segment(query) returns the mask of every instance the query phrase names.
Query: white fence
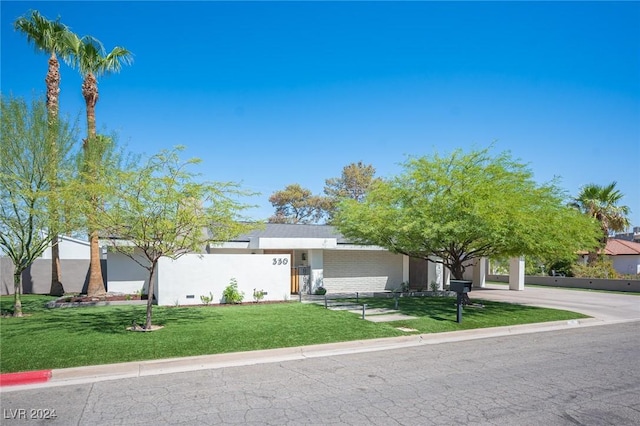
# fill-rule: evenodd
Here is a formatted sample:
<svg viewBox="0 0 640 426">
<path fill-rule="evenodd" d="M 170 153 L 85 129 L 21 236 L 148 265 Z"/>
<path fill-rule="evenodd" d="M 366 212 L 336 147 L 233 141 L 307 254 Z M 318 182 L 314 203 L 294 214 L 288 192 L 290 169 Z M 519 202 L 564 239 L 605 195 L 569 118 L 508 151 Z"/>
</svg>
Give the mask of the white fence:
<svg viewBox="0 0 640 426">
<path fill-rule="evenodd" d="M 213 297 L 212 303 L 223 303 L 223 290 L 230 284 L 232 279 L 236 280 L 239 291 L 244 293 L 244 302 L 254 301 L 253 295 L 254 289 L 264 291 L 263 301 L 277 301 L 288 300 L 290 296 L 291 271 L 290 266 L 290 255 L 232 254 L 186 254 L 177 259 L 161 258 L 158 263 L 155 278 L 154 292 L 158 305 L 195 305 L 202 304 L 201 296 Z M 115 292 L 133 293 L 142 290 L 146 295 L 148 283 L 148 271 L 126 256 L 116 253 L 109 253 L 108 290 Z"/>
<path fill-rule="evenodd" d="M 571 288 L 632 292 L 640 292 L 640 280 L 606 279 L 582 278 L 567 277 L 531 276 L 526 275 L 525 279 L 526 284 Z M 508 282 L 510 277 L 503 275 L 488 275 L 486 280 L 502 282 Z"/>
</svg>

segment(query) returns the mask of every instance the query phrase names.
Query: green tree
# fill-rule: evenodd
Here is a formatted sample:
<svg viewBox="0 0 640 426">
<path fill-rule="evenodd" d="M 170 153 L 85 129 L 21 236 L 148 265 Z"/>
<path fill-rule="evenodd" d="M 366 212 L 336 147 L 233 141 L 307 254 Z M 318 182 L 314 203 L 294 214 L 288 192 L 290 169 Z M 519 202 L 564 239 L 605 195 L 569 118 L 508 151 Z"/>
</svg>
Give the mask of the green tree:
<svg viewBox="0 0 640 426">
<path fill-rule="evenodd" d="M 457 150 L 447 157 L 437 155 L 408 159 L 404 165 L 404 173 L 392 179 L 376 183 L 361 204 L 354 200 L 345 200 L 340 204 L 335 223 L 344 235 L 356 241 L 375 244 L 386 248 L 393 252 L 427 260 L 432 256 L 449 269 L 455 279 L 462 279 L 466 265 L 478 258 L 529 255 L 544 258 L 561 258 L 589 245 L 596 238 L 597 230 L 592 220 L 565 205 L 562 192 L 554 183 L 538 185 L 533 181 L 531 171 L 525 166 L 513 160 L 507 152 L 493 157 L 487 149 L 467 153 Z"/>
<path fill-rule="evenodd" d="M 630 211 L 629 206 L 623 206 L 617 205 L 623 197 L 622 193 L 616 189 L 616 182 L 613 182 L 608 185 L 603 186 L 595 184 L 589 184 L 583 187 L 578 196 L 573 199 L 571 205 L 583 213 L 597 220 L 600 225 L 601 233 L 598 244 L 590 248 L 588 255 L 588 264 L 594 263 L 597 258 L 599 251 L 604 249 L 610 234 L 613 232 L 620 232 L 626 230 L 630 224 L 628 218 Z"/>
<path fill-rule="evenodd" d="M 298 184 L 290 184 L 283 190 L 277 191 L 270 196 L 269 201 L 276 209 L 275 214 L 267 220 L 271 223 L 283 223 L 302 224 L 317 223 L 323 220 L 327 206 L 327 200 L 325 197 L 313 195 L 310 190 L 302 187 Z"/>
<path fill-rule="evenodd" d="M 28 42 L 33 44 L 37 51 L 49 55 L 48 64 L 48 69 L 45 80 L 46 86 L 46 103 L 48 115 L 48 129 L 46 141 L 48 147 L 52 166 L 48 168 L 49 174 L 47 178 L 51 188 L 49 209 L 51 216 L 48 231 L 53 237 L 51 244 L 52 254 L 52 268 L 50 294 L 55 295 L 61 295 L 65 292 L 62 284 L 58 240 L 60 219 L 59 215 L 57 193 L 55 186 L 59 178 L 58 171 L 55 166 L 59 161 L 60 152 L 57 148 L 56 129 L 59 116 L 60 68 L 58 56 L 67 61 L 71 58 L 71 48 L 68 42 L 68 28 L 57 19 L 53 21 L 48 20 L 37 11 L 31 11 L 29 15 L 18 18 L 14 23 L 14 27 L 26 36 Z"/>
<path fill-rule="evenodd" d="M 236 183 L 223 183 L 197 182 L 197 175 L 188 169 L 200 160 L 194 159 L 182 162 L 179 157 L 180 147 L 170 151 L 163 151 L 153 156 L 142 167 L 123 169 L 111 175 L 115 195 L 101 204 L 104 208 L 100 211 L 98 223 L 106 234 L 117 238 L 109 247 L 122 253 L 149 271 L 148 297 L 145 330 L 152 327 L 152 308 L 154 296 L 154 276 L 158 261 L 161 257 L 178 258 L 184 254 L 192 252 L 201 253 L 208 241 L 224 241 L 250 229 L 250 225 L 243 221 L 239 213 L 249 206 L 240 203 L 239 198 L 250 194 L 241 190 Z"/>
<path fill-rule="evenodd" d="M 59 119 L 54 127 L 49 124 L 46 104 L 42 101 L 33 101 L 30 105 L 22 99 L 8 98 L 2 96 L 1 107 L 0 184 L 0 248 L 14 263 L 14 316 L 22 316 L 21 293 L 21 273 L 32 264 L 54 240 L 55 234 L 45 231 L 50 223 L 50 202 L 49 169 L 52 165 L 50 153 L 51 147 L 45 143 L 50 131 L 56 131 L 57 151 L 60 158 L 67 158 L 75 139 L 73 127 Z M 67 194 L 63 187 L 57 185 L 55 189 L 61 199 Z"/>
<path fill-rule="evenodd" d="M 77 67 L 83 77 L 82 92 L 86 106 L 87 128 L 87 136 L 83 144 L 83 149 L 89 151 L 91 145 L 99 143 L 96 128 L 95 108 L 99 97 L 97 77 L 119 72 L 123 65 L 132 64 L 132 53 L 122 47 L 116 47 L 108 54 L 100 41 L 90 36 L 80 37 L 70 32 L 68 38 L 74 54 L 73 65 Z M 96 217 L 91 212 L 87 221 L 89 233 L 90 249 L 90 271 L 87 295 L 98 295 L 106 292 L 102 276 L 99 251 L 99 231 L 96 225 Z M 94 205 L 94 212 L 99 209 L 99 198 L 95 193 L 89 196 Z M 93 187 L 95 182 L 87 182 L 89 187 Z M 90 167 L 100 167 L 100 165 L 93 163 Z M 92 180 L 91 174 L 86 174 L 87 179 Z M 84 156 L 88 158 L 95 154 Z"/>
<path fill-rule="evenodd" d="M 375 168 L 371 165 L 366 165 L 361 162 L 356 163 L 352 163 L 344 167 L 340 177 L 327 179 L 325 181 L 324 193 L 327 198 L 326 202 L 327 214 L 329 218 L 329 222 L 332 222 L 335 211 L 338 205 L 341 200 L 347 198 L 355 200 L 359 202 L 363 201 L 366 194 L 373 183 L 379 180 L 375 177 Z"/>
</svg>

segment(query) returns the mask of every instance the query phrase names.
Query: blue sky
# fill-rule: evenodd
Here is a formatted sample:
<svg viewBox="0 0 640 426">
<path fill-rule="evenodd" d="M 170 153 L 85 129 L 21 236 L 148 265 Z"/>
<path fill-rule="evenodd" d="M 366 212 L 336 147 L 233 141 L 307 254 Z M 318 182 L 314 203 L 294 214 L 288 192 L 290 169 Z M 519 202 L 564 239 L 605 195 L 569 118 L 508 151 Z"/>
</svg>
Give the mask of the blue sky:
<svg viewBox="0 0 640 426">
<path fill-rule="evenodd" d="M 100 97 L 96 110 L 99 129 L 116 133 L 131 152 L 150 154 L 180 144 L 187 146 L 185 157 L 201 157 L 199 169 L 208 180 L 241 182 L 244 188 L 262 193 L 250 201 L 261 206 L 248 213 L 258 220 L 274 213 L 267 197 L 291 183 L 298 183 L 320 195 L 325 179 L 340 176 L 343 166 L 359 160 L 374 166 L 379 177 L 397 175 L 406 156 L 494 146 L 494 152 L 509 151 L 532 169 L 539 183 L 556 177 L 569 195 L 576 195 L 583 184 L 616 182 L 625 196 L 621 202 L 632 209 L 631 224 L 640 226 L 640 2 L 63 2 L 1 1 L 1 90 L 21 97 L 44 93 L 46 55 L 36 53 L 12 27 L 14 19 L 34 8 L 51 19 L 59 18 L 79 35 L 90 34 L 101 40 L 109 50 L 118 44 L 134 52 L 134 65 L 99 81 Z M 62 66 L 61 110 L 85 124 L 80 74 Z"/>
</svg>

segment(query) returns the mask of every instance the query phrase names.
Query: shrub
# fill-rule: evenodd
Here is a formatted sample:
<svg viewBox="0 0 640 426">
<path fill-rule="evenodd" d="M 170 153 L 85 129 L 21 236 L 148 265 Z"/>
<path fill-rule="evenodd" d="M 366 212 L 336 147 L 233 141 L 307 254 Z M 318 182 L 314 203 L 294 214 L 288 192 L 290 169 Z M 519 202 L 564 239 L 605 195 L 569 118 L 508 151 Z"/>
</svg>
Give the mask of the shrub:
<svg viewBox="0 0 640 426">
<path fill-rule="evenodd" d="M 325 295 L 327 291 L 324 287 L 321 286 L 317 288 L 316 289 L 314 293 L 316 295 Z"/>
<path fill-rule="evenodd" d="M 208 305 L 213 299 L 213 296 L 211 292 L 210 291 L 209 296 L 203 295 L 200 296 L 200 298 L 202 302 L 204 305 Z"/>
<path fill-rule="evenodd" d="M 614 268 L 611 261 L 602 257 L 597 259 L 594 263 L 589 265 L 581 264 L 575 264 L 572 269 L 574 277 L 585 278 L 618 279 L 618 274 Z"/>
<path fill-rule="evenodd" d="M 242 302 L 244 298 L 244 292 L 238 291 L 238 287 L 236 279 L 232 278 L 229 285 L 224 289 L 223 293 L 224 303 L 227 304 L 237 304 Z"/>
<path fill-rule="evenodd" d="M 253 293 L 253 297 L 255 302 L 257 303 L 261 301 L 264 297 L 265 293 L 264 290 L 256 290 L 254 287 Z"/>
</svg>

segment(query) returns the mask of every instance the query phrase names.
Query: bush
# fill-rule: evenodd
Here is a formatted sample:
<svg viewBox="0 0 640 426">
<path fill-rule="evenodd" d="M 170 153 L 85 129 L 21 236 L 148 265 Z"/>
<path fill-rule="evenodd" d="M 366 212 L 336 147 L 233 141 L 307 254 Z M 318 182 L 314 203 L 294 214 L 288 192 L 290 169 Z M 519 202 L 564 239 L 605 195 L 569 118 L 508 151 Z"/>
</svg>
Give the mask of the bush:
<svg viewBox="0 0 640 426">
<path fill-rule="evenodd" d="M 256 290 L 254 287 L 253 293 L 253 297 L 255 302 L 257 303 L 261 301 L 264 297 L 265 293 L 264 290 Z"/>
<path fill-rule="evenodd" d="M 574 264 L 572 271 L 574 276 L 580 278 L 590 278 L 613 279 L 618 279 L 618 272 L 614 269 L 611 261 L 601 257 L 591 264 Z"/>
<path fill-rule="evenodd" d="M 232 278 L 229 285 L 225 288 L 222 294 L 224 299 L 224 304 L 237 304 L 242 302 L 244 298 L 244 292 L 238 291 L 238 287 L 236 279 Z"/>
<path fill-rule="evenodd" d="M 325 295 L 327 291 L 324 287 L 321 286 L 317 288 L 314 293 L 316 295 Z"/>
<path fill-rule="evenodd" d="M 547 269 L 547 275 L 552 276 L 554 270 L 556 275 L 563 275 L 567 277 L 574 277 L 574 272 L 573 268 L 576 263 L 574 260 L 558 260 L 551 264 Z"/>
<path fill-rule="evenodd" d="M 211 292 L 210 291 L 209 296 L 204 295 L 200 295 L 200 298 L 203 304 L 206 305 L 207 305 L 213 300 L 213 296 Z"/>
</svg>

